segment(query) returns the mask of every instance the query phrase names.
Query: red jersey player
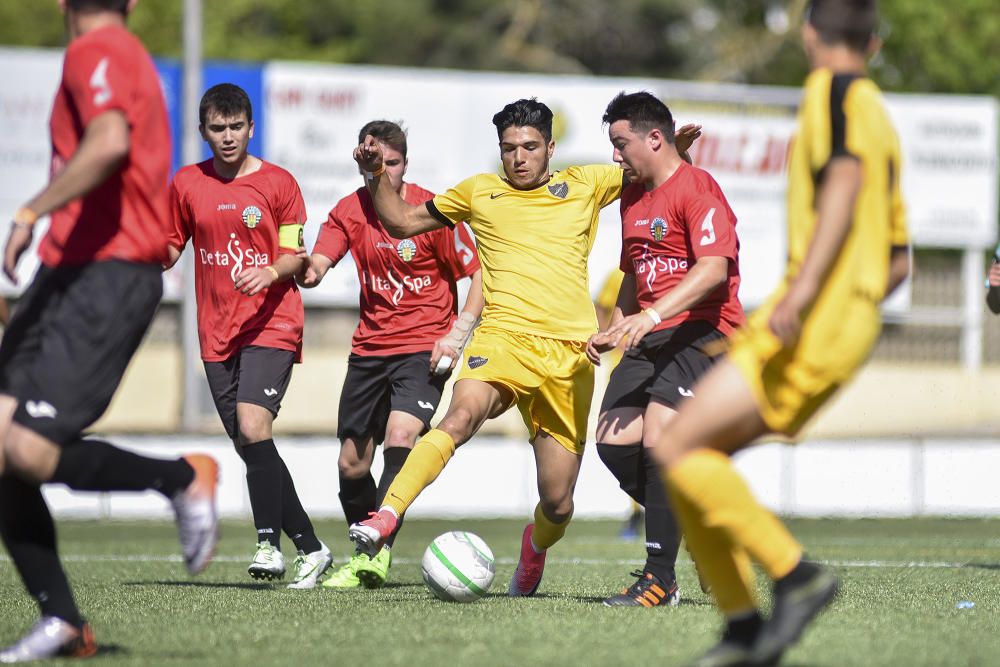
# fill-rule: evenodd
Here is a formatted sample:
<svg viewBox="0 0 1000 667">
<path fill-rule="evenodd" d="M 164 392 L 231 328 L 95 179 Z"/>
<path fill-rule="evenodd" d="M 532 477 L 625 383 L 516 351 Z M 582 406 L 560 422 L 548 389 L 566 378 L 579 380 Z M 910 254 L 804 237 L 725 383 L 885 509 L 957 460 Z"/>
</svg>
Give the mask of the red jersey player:
<svg viewBox="0 0 1000 667">
<path fill-rule="evenodd" d="M 200 103 L 200 130 L 214 157 L 182 169 L 175 175 L 170 192 L 173 226 L 170 238 L 170 264 L 174 264 L 188 240 L 192 239 L 201 352 L 214 401 L 224 427 L 246 465 L 246 477 L 257 536 L 257 549 L 247 572 L 256 579 L 283 578 L 286 569 L 280 547 L 280 534 L 283 529 L 294 541 L 298 554 L 291 588 L 312 588 L 331 562 L 329 549 L 317 539 L 311 521 L 302 506 L 289 473 L 273 442 L 272 427 L 291 376 L 292 365 L 300 359 L 304 316 L 303 305 L 292 275 L 301 269 L 304 261 L 296 256 L 306 216 L 305 207 L 297 182 L 287 171 L 247 153 L 254 128 L 251 104 L 244 90 L 232 84 L 219 84 L 207 90 Z"/>
<path fill-rule="evenodd" d="M 0 651 L 1 663 L 33 661 L 62 655 L 89 656 L 98 651 L 92 632 L 80 615 L 57 553 L 54 524 L 39 485 L 50 481 L 85 491 L 158 490 L 173 501 L 186 565 L 193 574 L 208 565 L 218 536 L 215 497 L 218 467 L 212 458 L 200 455 L 178 460 L 149 459 L 81 435 L 106 409 L 157 308 L 163 290 L 159 264 L 166 258 L 168 217 L 167 186 L 171 152 L 168 120 L 156 70 L 142 43 L 125 28 L 125 19 L 136 0 L 63 0 L 70 40 L 51 117 L 52 175 L 48 186 L 16 212 L 4 252 L 4 272 L 16 283 L 16 263 L 30 244 L 36 219 L 51 212 L 51 225 L 40 246 L 41 266 L 23 295 L 0 347 L 0 535 L 29 593 L 38 601 L 42 618 L 22 640 Z"/>
<path fill-rule="evenodd" d="M 320 231 L 303 284 L 312 287 L 350 250 L 355 261 L 361 286 L 359 324 L 355 332 L 339 409 L 338 436 L 342 444 L 339 460 L 340 498 L 349 525 L 365 519 L 379 506 L 419 435 L 428 430 L 448 377 L 483 306 L 479 260 L 470 234 L 463 223 L 402 240 L 391 237 L 379 221 L 367 187 L 362 187 L 336 204 Z M 387 121 L 372 121 L 361 129 L 359 141 L 371 134 L 381 145 L 385 155 L 384 168 L 394 188 L 411 205 L 431 200 L 433 193 L 403 180 L 407 164 L 406 134 L 397 124 Z M 363 586 L 374 588 L 384 584 L 391 561 L 391 539 L 372 559 L 360 552 L 323 582 L 324 586 L 339 588 Z M 384 468 L 377 487 L 370 471 L 376 446 L 383 441 Z M 472 281 L 463 311 L 457 316 L 456 282 L 465 277 Z"/>
<path fill-rule="evenodd" d="M 622 342 L 627 353 L 613 372 L 603 400 L 597 429 L 598 453 L 628 494 L 645 506 L 646 563 L 631 586 L 604 602 L 610 606 L 650 606 L 678 604 L 679 596 L 674 567 L 681 536 L 650 451 L 681 402 L 693 395 L 691 388 L 713 362 L 718 341 L 744 322 L 738 295 L 739 279 L 736 219 L 717 183 L 708 173 L 686 163 L 676 151 L 672 116 L 668 108 L 651 94 L 642 92 L 615 97 L 604 114 L 615 156 L 629 181 L 621 197 L 623 245 L 620 266 L 625 275 L 609 329 L 593 336 L 588 347 L 589 357 L 598 364 L 600 352 Z"/>
</svg>

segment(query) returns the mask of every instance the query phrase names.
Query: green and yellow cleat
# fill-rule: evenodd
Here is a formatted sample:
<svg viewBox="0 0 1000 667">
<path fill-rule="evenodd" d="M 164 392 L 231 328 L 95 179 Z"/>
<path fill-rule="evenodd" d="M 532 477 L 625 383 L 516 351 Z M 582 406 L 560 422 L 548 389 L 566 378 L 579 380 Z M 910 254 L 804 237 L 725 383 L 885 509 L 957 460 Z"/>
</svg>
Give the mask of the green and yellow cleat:
<svg viewBox="0 0 1000 667">
<path fill-rule="evenodd" d="M 361 582 L 357 576 L 357 572 L 362 563 L 369 560 L 368 556 L 358 551 L 354 555 L 348 562 L 334 571 L 322 581 L 321 586 L 327 588 L 342 589 L 357 588 L 361 586 Z"/>
<path fill-rule="evenodd" d="M 384 545 L 379 552 L 369 560 L 366 555 L 363 561 L 356 571 L 356 576 L 360 581 L 362 586 L 369 589 L 375 589 L 380 588 L 385 584 L 391 564 L 392 557 L 390 548 Z"/>
</svg>

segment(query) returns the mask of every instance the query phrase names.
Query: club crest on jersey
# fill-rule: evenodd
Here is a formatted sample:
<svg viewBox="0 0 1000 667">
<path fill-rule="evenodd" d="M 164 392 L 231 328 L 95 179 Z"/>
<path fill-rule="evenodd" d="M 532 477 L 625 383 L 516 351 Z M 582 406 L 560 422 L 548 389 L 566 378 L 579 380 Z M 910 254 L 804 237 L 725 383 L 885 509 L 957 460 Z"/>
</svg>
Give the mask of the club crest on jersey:
<svg viewBox="0 0 1000 667">
<path fill-rule="evenodd" d="M 551 194 L 561 199 L 565 199 L 568 194 L 568 184 L 564 182 L 548 186 L 548 189 Z"/>
<path fill-rule="evenodd" d="M 241 215 L 244 223 L 248 229 L 253 229 L 259 225 L 262 219 L 262 213 L 260 209 L 254 205 L 250 205 L 244 209 Z"/>
<path fill-rule="evenodd" d="M 417 248 L 415 243 L 409 239 L 405 239 L 400 241 L 396 247 L 396 251 L 400 258 L 405 262 L 410 262 L 413 258 L 415 256 Z"/>
<path fill-rule="evenodd" d="M 468 359 L 468 364 L 469 368 L 474 369 L 478 368 L 484 365 L 488 362 L 488 358 L 477 356 L 473 356 Z"/>
<path fill-rule="evenodd" d="M 650 225 L 650 233 L 654 240 L 661 241 L 666 234 L 667 228 L 667 222 L 662 218 L 656 217 Z"/>
</svg>

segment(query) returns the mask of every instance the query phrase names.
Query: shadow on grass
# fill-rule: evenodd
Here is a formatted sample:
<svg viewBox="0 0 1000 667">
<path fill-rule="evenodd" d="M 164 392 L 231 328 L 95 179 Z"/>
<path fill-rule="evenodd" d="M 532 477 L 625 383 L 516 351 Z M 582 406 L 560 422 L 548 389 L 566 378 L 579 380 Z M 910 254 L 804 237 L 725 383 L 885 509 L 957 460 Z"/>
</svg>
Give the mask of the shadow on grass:
<svg viewBox="0 0 1000 667">
<path fill-rule="evenodd" d="M 971 562 L 973 563 L 968 563 L 965 567 L 969 568 L 991 570 L 1000 570 L 1000 563 L 981 563 Z"/>
<path fill-rule="evenodd" d="M 131 586 L 164 586 L 185 587 L 208 588 L 228 588 L 250 590 L 272 590 L 276 586 L 266 583 L 232 582 L 183 581 L 181 580 L 159 580 L 155 581 L 141 581 L 123 582 L 122 585 Z"/>
<path fill-rule="evenodd" d="M 131 653 L 128 649 L 120 645 L 114 644 L 99 644 L 96 655 L 102 657 L 130 657 Z"/>
</svg>

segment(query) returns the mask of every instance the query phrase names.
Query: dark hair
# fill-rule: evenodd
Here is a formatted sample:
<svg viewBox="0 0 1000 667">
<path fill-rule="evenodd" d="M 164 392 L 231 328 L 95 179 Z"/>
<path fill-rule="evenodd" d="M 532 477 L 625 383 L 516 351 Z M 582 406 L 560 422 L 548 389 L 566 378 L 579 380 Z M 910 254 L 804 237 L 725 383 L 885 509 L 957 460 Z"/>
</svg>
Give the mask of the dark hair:
<svg viewBox="0 0 1000 667">
<path fill-rule="evenodd" d="M 808 22 L 817 32 L 821 40 L 828 45 L 843 44 L 856 51 L 864 52 L 868 46 L 878 27 L 879 18 L 876 0 L 811 0 L 808 12 Z"/>
<path fill-rule="evenodd" d="M 252 122 L 252 105 L 246 92 L 239 86 L 229 83 L 222 83 L 211 87 L 204 94 L 200 102 L 199 111 L 200 124 L 204 125 L 210 112 L 215 112 L 226 118 L 236 117 L 245 112 L 248 122 Z"/>
<path fill-rule="evenodd" d="M 645 91 L 627 94 L 623 90 L 609 103 L 603 116 L 603 122 L 609 125 L 621 120 L 627 120 L 632 131 L 639 133 L 647 133 L 654 129 L 660 129 L 668 143 L 674 143 L 674 120 L 668 107 L 659 99 L 650 93 Z"/>
<path fill-rule="evenodd" d="M 547 142 L 551 141 L 552 131 L 553 113 L 544 103 L 538 102 L 536 98 L 521 99 L 506 105 L 503 109 L 493 116 L 492 121 L 497 129 L 498 138 L 502 139 L 504 130 L 510 127 L 532 127 L 538 130 Z"/>
<path fill-rule="evenodd" d="M 97 10 L 114 11 L 126 14 L 129 0 L 67 0 L 66 6 L 75 11 Z"/>
<path fill-rule="evenodd" d="M 367 123 L 362 127 L 359 133 L 358 144 L 363 143 L 366 136 L 371 135 L 377 140 L 400 152 L 405 160 L 407 156 L 407 136 L 406 132 L 399 123 L 385 120 L 375 120 Z"/>
</svg>

